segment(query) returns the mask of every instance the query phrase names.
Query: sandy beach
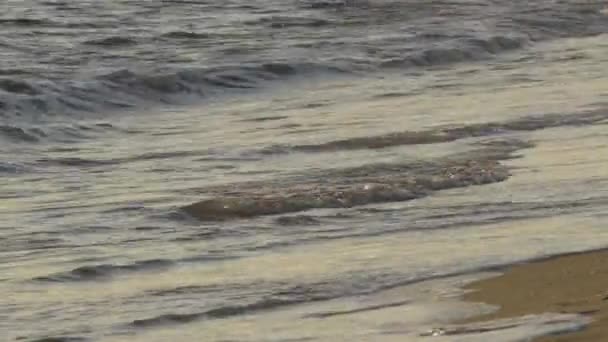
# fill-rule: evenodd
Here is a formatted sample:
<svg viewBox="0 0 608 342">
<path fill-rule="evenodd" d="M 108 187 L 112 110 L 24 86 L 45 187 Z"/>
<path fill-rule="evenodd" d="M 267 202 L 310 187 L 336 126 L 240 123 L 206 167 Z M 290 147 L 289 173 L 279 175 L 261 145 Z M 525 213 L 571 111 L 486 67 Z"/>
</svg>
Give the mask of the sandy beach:
<svg viewBox="0 0 608 342">
<path fill-rule="evenodd" d="M 593 321 L 582 330 L 554 336 L 547 336 L 534 340 L 538 342 L 567 341 L 603 341 L 608 340 L 608 284 L 608 250 L 574 254 L 514 266 L 498 277 L 482 280 L 469 285 L 467 289 L 472 291 L 465 295 L 465 300 L 501 306 L 498 311 L 473 319 L 475 321 L 483 321 L 521 316 L 530 314 L 557 313 L 582 314 L 590 317 Z"/>
</svg>

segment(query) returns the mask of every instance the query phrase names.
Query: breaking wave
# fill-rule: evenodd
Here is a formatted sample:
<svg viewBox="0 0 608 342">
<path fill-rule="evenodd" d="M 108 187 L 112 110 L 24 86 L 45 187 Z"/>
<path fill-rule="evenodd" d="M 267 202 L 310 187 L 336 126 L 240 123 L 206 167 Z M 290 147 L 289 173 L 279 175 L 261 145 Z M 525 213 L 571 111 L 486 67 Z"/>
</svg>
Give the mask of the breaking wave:
<svg viewBox="0 0 608 342">
<path fill-rule="evenodd" d="M 92 123 L 67 123 L 55 124 L 45 123 L 36 125 L 28 124 L 0 125 L 0 141 L 18 143 L 36 143 L 46 141 L 52 141 L 69 142 L 83 139 L 92 138 L 100 134 L 119 131 L 123 133 L 132 133 L 132 131 L 119 128 L 112 124 L 104 122 Z"/>
<path fill-rule="evenodd" d="M 216 94 L 262 87 L 272 81 L 284 81 L 288 78 L 296 76 L 310 76 L 314 74 L 346 74 L 358 72 L 361 68 L 370 69 L 424 67 L 484 58 L 504 50 L 518 48 L 526 44 L 524 39 L 501 37 L 493 37 L 486 40 L 476 40 L 454 48 L 433 48 L 397 57 L 389 57 L 379 60 L 375 59 L 350 61 L 341 56 L 337 56 L 322 63 L 298 62 L 293 63 L 275 62 L 215 68 L 192 68 L 160 73 L 140 73 L 127 69 L 118 70 L 89 80 L 33 80 L 21 77 L 5 75 L 0 81 L 0 117 L 21 116 L 27 114 L 53 114 L 57 115 L 105 110 L 120 110 L 152 103 L 166 103 L 177 104 L 194 99 L 200 99 Z M 126 37 L 112 37 L 87 41 L 84 44 L 110 48 L 137 44 L 136 40 Z M 164 37 L 175 39 L 205 39 L 204 34 L 181 31 L 168 32 Z M 271 25 L 322 25 L 319 23 L 286 23 L 274 18 Z"/>
<path fill-rule="evenodd" d="M 9 53 L 8 67 L 0 72 L 0 117 L 15 116 L 36 113 L 61 114 L 126 108 L 151 103 L 175 103 L 219 93 L 260 87 L 268 81 L 284 79 L 291 76 L 335 71 L 353 73 L 399 68 L 421 68 L 489 58 L 504 52 L 522 48 L 539 41 L 566 37 L 595 35 L 608 32 L 608 16 L 601 12 L 605 5 L 601 1 L 517 2 L 506 4 L 497 1 L 455 2 L 349 1 L 305 0 L 291 6 L 268 8 L 255 5 L 231 6 L 199 4 L 208 9 L 220 11 L 234 10 L 248 20 L 227 21 L 230 30 L 216 29 L 218 21 L 211 20 L 208 24 L 186 18 L 193 3 L 184 8 L 173 2 L 167 10 L 181 20 L 165 32 L 157 32 L 158 23 L 144 20 L 138 16 L 115 25 L 95 15 L 78 21 L 67 21 L 62 17 L 46 19 L 42 14 L 31 18 L 9 17 L 0 19 L 0 26 L 16 31 L 15 36 L 0 43 Z M 45 47 L 55 44 L 56 39 L 48 34 L 72 36 L 82 50 L 47 51 Z M 58 58 L 40 63 L 42 56 L 57 54 Z M 129 48 L 129 54 L 114 54 L 117 48 Z M 102 6 L 107 18 L 114 8 Z M 116 27 L 122 32 L 133 32 L 128 35 L 116 35 Z M 138 4 L 134 4 L 133 13 L 141 13 Z M 226 12 L 217 12 L 214 17 L 222 18 Z M 100 28 L 93 34 L 87 30 L 95 27 Z M 39 28 L 34 34 L 29 33 L 30 28 Z M 165 51 L 176 52 L 169 58 Z M 145 10 L 159 10 L 155 5 Z M 116 71 L 117 65 L 122 65 L 124 69 Z M 131 27 L 135 22 L 142 26 Z"/>
<path fill-rule="evenodd" d="M 88 112 L 104 109 L 123 109 L 147 103 L 179 103 L 190 97 L 201 98 L 228 90 L 249 89 L 259 87 L 269 81 L 277 80 L 301 74 L 336 72 L 344 72 L 340 68 L 336 67 L 307 63 L 299 64 L 277 63 L 265 63 L 258 65 L 204 69 L 187 69 L 159 74 L 141 74 L 125 69 L 107 74 L 88 81 L 29 81 L 22 79 L 0 78 L 0 117 L 21 116 L 25 114 L 64 114 Z"/>
<path fill-rule="evenodd" d="M 445 47 L 433 48 L 428 49 L 411 53 L 405 56 L 401 56 L 384 59 L 379 65 L 385 68 L 428 67 L 453 63 L 486 59 L 496 54 L 524 47 L 528 42 L 528 38 L 524 37 L 493 36 L 486 39 L 464 39 L 458 40 Z"/>
</svg>

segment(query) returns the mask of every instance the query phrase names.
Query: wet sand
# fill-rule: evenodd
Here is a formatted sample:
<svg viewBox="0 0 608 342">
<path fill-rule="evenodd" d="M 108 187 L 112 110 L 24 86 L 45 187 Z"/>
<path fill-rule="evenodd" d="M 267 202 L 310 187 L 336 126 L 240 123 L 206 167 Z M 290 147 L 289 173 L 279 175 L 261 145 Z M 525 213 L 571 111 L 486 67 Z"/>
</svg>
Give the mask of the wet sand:
<svg viewBox="0 0 608 342">
<path fill-rule="evenodd" d="M 608 250 L 574 254 L 514 266 L 498 277 L 482 280 L 469 285 L 466 290 L 473 290 L 465 295 L 465 300 L 501 306 L 498 311 L 472 319 L 472 321 L 483 321 L 549 312 L 582 314 L 590 317 L 593 321 L 582 330 L 558 335 L 541 337 L 535 342 L 572 341 L 604 341 L 608 339 Z"/>
</svg>

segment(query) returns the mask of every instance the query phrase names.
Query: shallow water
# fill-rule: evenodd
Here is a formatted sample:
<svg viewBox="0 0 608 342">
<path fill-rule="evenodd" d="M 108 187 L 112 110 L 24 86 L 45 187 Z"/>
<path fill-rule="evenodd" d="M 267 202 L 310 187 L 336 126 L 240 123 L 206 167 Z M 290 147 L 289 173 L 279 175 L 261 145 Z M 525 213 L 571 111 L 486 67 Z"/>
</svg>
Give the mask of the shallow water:
<svg viewBox="0 0 608 342">
<path fill-rule="evenodd" d="M 586 318 L 548 314 L 476 326 L 457 326 L 454 321 L 492 308 L 458 301 L 460 285 L 491 274 L 499 266 L 550 255 L 606 247 L 608 235 L 603 225 L 608 197 L 608 137 L 607 18 L 600 2 L 502 2 L 485 0 L 448 2 L 378 1 L 347 3 L 311 1 L 278 2 L 150 2 L 122 1 L 65 3 L 53 1 L 3 2 L 0 79 L 0 330 L 9 340 L 112 341 L 394 341 L 516 341 L 539 334 L 578 328 Z"/>
</svg>

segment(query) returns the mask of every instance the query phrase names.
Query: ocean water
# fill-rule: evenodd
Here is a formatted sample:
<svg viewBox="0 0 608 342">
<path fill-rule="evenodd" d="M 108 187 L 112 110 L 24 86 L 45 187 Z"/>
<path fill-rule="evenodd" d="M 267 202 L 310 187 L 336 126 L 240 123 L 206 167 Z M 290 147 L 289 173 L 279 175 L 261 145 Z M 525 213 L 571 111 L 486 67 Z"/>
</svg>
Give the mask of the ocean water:
<svg viewBox="0 0 608 342">
<path fill-rule="evenodd" d="M 496 274 L 502 266 L 557 254 L 608 247 L 608 13 L 605 1 L 548 0 L 528 1 L 467 0 L 445 1 L 409 0 L 303 0 L 77 1 L 7 0 L 0 2 L 0 339 L 8 341 L 285 341 L 522 341 L 538 335 L 578 329 L 587 318 L 550 313 L 481 324 L 458 324 L 461 319 L 495 309 L 487 305 L 459 301 L 463 284 Z"/>
</svg>

